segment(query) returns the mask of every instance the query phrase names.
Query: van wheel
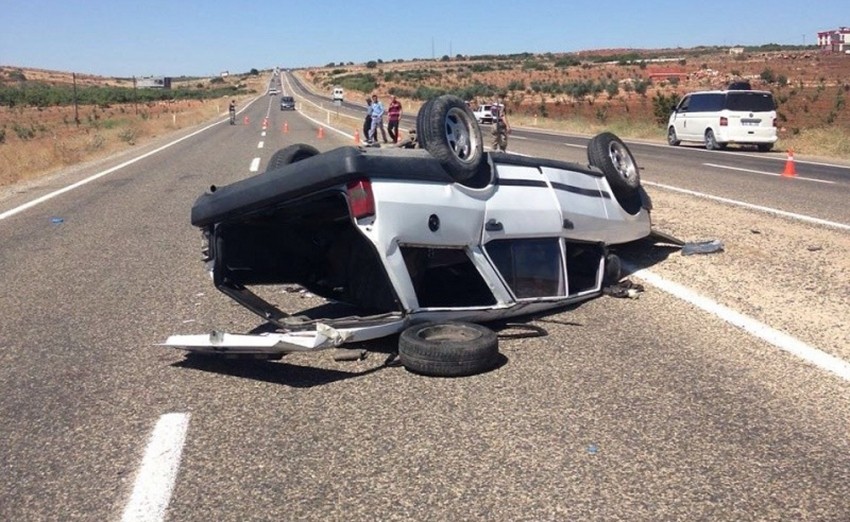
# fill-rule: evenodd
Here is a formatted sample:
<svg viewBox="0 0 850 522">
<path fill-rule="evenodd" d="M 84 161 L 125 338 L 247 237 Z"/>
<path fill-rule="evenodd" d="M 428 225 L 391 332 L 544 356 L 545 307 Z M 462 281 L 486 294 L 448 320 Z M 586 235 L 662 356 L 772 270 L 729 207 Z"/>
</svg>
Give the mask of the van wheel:
<svg viewBox="0 0 850 522">
<path fill-rule="evenodd" d="M 705 148 L 708 150 L 722 150 L 726 148 L 725 144 L 721 144 L 717 142 L 714 134 L 712 130 L 708 129 L 705 134 Z"/>
<path fill-rule="evenodd" d="M 672 125 L 668 130 L 667 137 L 667 141 L 670 146 L 676 146 L 680 145 L 681 141 L 677 137 L 675 129 Z"/>
<path fill-rule="evenodd" d="M 411 326 L 403 331 L 399 339 L 399 355 L 401 362 L 408 371 L 430 376 L 453 377 L 471 375 L 490 370 L 499 364 L 498 341 L 495 332 L 479 324 L 464 322 L 430 322 Z"/>
<path fill-rule="evenodd" d="M 286 147 L 275 152 L 270 159 L 266 172 L 272 171 L 287 165 L 313 156 L 319 154 L 319 150 L 309 144 L 298 143 Z"/>
<path fill-rule="evenodd" d="M 587 147 L 587 156 L 590 165 L 598 168 L 603 172 L 614 195 L 624 210 L 632 214 L 637 214 L 641 207 L 639 170 L 633 156 L 627 146 L 615 135 L 609 132 L 604 132 L 592 138 Z"/>
<path fill-rule="evenodd" d="M 479 126 L 471 110 L 461 98 L 451 95 L 444 95 L 434 99 L 423 106 L 417 118 L 417 136 L 424 135 L 424 140 L 420 142 L 440 163 L 453 179 L 458 182 L 464 182 L 473 178 L 478 172 L 484 155 L 483 146 L 483 137 Z"/>
</svg>

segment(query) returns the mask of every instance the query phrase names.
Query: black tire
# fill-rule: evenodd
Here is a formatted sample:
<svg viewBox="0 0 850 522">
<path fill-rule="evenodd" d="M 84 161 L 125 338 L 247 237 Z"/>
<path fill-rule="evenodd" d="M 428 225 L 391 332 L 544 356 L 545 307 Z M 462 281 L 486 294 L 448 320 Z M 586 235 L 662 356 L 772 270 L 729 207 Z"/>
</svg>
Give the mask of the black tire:
<svg viewBox="0 0 850 522">
<path fill-rule="evenodd" d="M 297 143 L 279 150 L 274 153 L 269 162 L 266 172 L 274 170 L 290 164 L 313 156 L 319 154 L 319 150 L 312 146 L 307 144 Z"/>
<path fill-rule="evenodd" d="M 408 371 L 430 376 L 453 377 L 472 375 L 490 370 L 499 364 L 498 339 L 495 332 L 481 325 L 465 322 L 450 322 L 438 323 L 430 322 L 412 326 L 403 331 L 399 339 L 399 355 L 402 363 Z"/>
<path fill-rule="evenodd" d="M 424 148 L 441 163 L 443 167 L 455 181 L 462 183 L 475 177 L 484 158 L 483 137 L 479 126 L 471 110 L 461 98 L 451 95 L 443 95 L 427 103 L 420 112 L 422 126 L 417 129 L 417 135 L 424 131 Z"/>
<path fill-rule="evenodd" d="M 417 113 L 416 128 L 416 137 L 419 148 L 426 148 L 427 138 L 426 133 L 427 129 L 427 125 L 425 122 L 425 116 L 428 112 L 433 101 L 433 98 L 426 101 L 420 108 L 419 112 Z"/>
<path fill-rule="evenodd" d="M 618 283 L 622 277 L 622 264 L 620 258 L 616 254 L 610 253 L 605 256 L 605 260 L 603 280 L 603 286 L 605 287 L 613 285 Z"/>
<path fill-rule="evenodd" d="M 674 127 L 672 125 L 668 130 L 667 137 L 667 141 L 670 146 L 678 146 L 682 142 L 678 138 Z"/>
<path fill-rule="evenodd" d="M 641 206 L 639 169 L 631 152 L 622 140 L 612 133 L 606 132 L 597 135 L 591 139 L 587 147 L 587 153 L 589 164 L 600 169 L 603 173 L 616 199 L 625 210 L 631 214 L 637 214 L 640 210 Z"/>
</svg>

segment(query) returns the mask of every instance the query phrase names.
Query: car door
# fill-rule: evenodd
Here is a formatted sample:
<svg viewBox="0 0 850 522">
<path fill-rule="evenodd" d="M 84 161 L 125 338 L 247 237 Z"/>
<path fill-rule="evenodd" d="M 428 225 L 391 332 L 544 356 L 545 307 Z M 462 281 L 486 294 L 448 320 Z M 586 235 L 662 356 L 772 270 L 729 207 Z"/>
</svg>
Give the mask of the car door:
<svg viewBox="0 0 850 522">
<path fill-rule="evenodd" d="M 675 110 L 671 117 L 671 123 L 675 130 L 677 137 L 681 140 L 692 140 L 693 136 L 689 132 L 687 122 L 689 107 L 691 99 L 690 95 L 684 97 Z"/>
<path fill-rule="evenodd" d="M 518 300 L 557 299 L 566 296 L 565 266 L 563 260 L 563 221 L 560 209 L 549 182 L 539 167 L 528 165 L 496 164 L 496 189 L 486 203 L 482 242 L 489 258 L 507 286 Z"/>
</svg>

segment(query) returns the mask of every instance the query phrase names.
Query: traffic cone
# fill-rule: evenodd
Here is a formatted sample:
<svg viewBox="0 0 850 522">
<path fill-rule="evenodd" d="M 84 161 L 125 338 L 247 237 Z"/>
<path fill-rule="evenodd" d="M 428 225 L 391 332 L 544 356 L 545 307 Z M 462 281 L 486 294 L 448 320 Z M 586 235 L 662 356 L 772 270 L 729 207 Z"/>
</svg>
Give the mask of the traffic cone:
<svg viewBox="0 0 850 522">
<path fill-rule="evenodd" d="M 245 116 L 243 120 L 243 124 L 246 125 L 250 124 L 249 123 L 249 119 L 248 116 Z"/>
<path fill-rule="evenodd" d="M 266 130 L 268 126 L 268 118 L 264 118 L 262 126 L 262 130 Z"/>
<path fill-rule="evenodd" d="M 787 158 L 784 170 L 782 174 L 783 177 L 796 177 L 796 172 L 794 162 L 794 155 L 793 150 L 789 149 L 787 153 Z"/>
<path fill-rule="evenodd" d="M 283 127 L 283 133 L 288 133 L 288 123 L 289 122 L 285 121 Z"/>
<path fill-rule="evenodd" d="M 360 138 L 359 131 L 357 130 L 355 130 L 354 139 L 354 143 L 356 144 L 360 144 L 361 140 Z"/>
<path fill-rule="evenodd" d="M 318 129 L 317 139 L 322 139 L 324 136 L 324 128 L 320 126 Z"/>
</svg>

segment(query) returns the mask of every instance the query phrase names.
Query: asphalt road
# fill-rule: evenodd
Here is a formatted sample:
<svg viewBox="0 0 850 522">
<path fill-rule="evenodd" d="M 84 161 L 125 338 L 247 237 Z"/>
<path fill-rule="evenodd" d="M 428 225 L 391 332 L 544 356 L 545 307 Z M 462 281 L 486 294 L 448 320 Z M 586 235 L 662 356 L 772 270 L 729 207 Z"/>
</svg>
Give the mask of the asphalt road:
<svg viewBox="0 0 850 522">
<path fill-rule="evenodd" d="M 630 143 L 655 204 L 654 220 L 662 229 L 689 240 L 719 236 L 727 251 L 709 256 L 682 256 L 670 246 L 639 244 L 621 252 L 646 287 L 639 299 L 598 298 L 571 309 L 500 330 L 501 368 L 482 375 L 458 379 L 425 378 L 385 364 L 394 340 L 369 343 L 365 360 L 337 363 L 328 352 L 288 356 L 277 362 L 200 361 L 159 345 L 169 334 L 248 330 L 259 323 L 254 316 L 215 291 L 199 258 L 200 235 L 188 222 L 192 203 L 208 186 L 226 184 L 263 170 L 274 150 L 301 141 L 325 150 L 351 143 L 351 137 L 328 130 L 319 138 L 317 123 L 296 112 L 280 112 L 275 97 L 262 97 L 240 111 L 238 126 L 219 123 L 12 190 L 0 197 L 0 521 L 71 520 L 512 520 L 850 520 L 850 372 L 850 327 L 844 323 L 850 304 L 850 219 L 850 170 L 797 160 L 798 178 L 782 178 L 783 154 L 722 153 Z M 136 503 L 147 450 L 162 420 L 176 414 L 185 423 L 173 471 L 174 489 L 164 504 Z M 585 138 L 515 132 L 511 150 L 583 162 Z M 674 282 L 768 329 L 737 327 L 711 306 L 663 286 Z M 184 135 L 182 141 L 26 209 L 19 206 L 150 152 Z M 822 365 L 788 349 L 784 336 L 835 359 Z M 281 297 L 295 308 L 311 301 L 301 293 Z M 153 485 L 168 483 L 169 470 L 158 469 Z"/>
</svg>

